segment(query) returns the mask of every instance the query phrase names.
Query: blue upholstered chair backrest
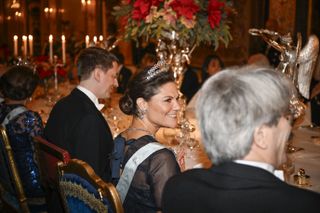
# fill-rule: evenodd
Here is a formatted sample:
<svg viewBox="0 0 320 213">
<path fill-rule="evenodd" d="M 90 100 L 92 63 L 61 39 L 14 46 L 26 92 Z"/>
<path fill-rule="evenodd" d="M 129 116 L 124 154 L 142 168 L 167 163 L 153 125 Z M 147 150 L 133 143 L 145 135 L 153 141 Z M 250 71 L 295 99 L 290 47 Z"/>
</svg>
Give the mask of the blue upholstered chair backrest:
<svg viewBox="0 0 320 213">
<path fill-rule="evenodd" d="M 98 212 L 96 213 L 105 212 L 112 212 L 112 209 L 109 209 L 110 203 L 104 198 L 100 196 L 99 192 L 93 185 L 83 178 L 77 175 L 73 174 L 65 173 L 60 179 L 60 187 L 64 195 L 65 201 L 70 212 L 78 212 L 87 213 Z"/>
<path fill-rule="evenodd" d="M 105 182 L 95 174 L 92 168 L 86 163 L 80 160 L 76 159 L 71 159 L 68 164 L 63 164 L 62 162 L 58 165 L 60 174 L 59 181 L 60 191 L 67 211 L 73 213 L 83 212 L 84 213 L 102 212 L 115 213 L 123 213 L 123 211 L 119 196 L 118 195 L 115 188 L 112 184 Z"/>
</svg>

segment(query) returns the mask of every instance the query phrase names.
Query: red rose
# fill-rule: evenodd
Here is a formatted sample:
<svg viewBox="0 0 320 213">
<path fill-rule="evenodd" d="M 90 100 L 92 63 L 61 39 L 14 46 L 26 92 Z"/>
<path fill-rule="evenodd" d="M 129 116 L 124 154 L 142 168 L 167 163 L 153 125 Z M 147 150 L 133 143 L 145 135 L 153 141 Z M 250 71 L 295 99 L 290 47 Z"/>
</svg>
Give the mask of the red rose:
<svg viewBox="0 0 320 213">
<path fill-rule="evenodd" d="M 40 78 L 42 79 L 47 78 L 53 75 L 53 70 L 49 69 L 50 70 L 45 70 L 42 66 L 38 66 L 37 68 L 37 72 L 38 72 Z"/>
<path fill-rule="evenodd" d="M 200 8 L 199 7 L 194 1 L 195 0 L 173 0 L 175 1 L 171 2 L 169 6 L 171 6 L 174 11 L 176 12 L 178 17 L 182 16 L 186 18 L 187 19 L 193 19 L 194 14 L 198 12 Z"/>
<path fill-rule="evenodd" d="M 132 19 L 139 21 L 143 19 L 148 15 L 150 11 L 151 3 L 149 0 L 137 0 L 134 4 L 133 6 L 134 8 L 132 12 Z"/>
<path fill-rule="evenodd" d="M 61 67 L 58 67 L 57 70 L 57 74 L 62 77 L 66 77 L 67 73 L 67 71 Z"/>
<path fill-rule="evenodd" d="M 160 3 L 164 1 L 165 0 L 152 0 L 151 2 L 152 6 L 159 6 Z"/>
<path fill-rule="evenodd" d="M 208 20 L 211 28 L 214 29 L 214 27 L 220 24 L 221 16 L 221 9 L 224 5 L 224 3 L 220 2 L 217 0 L 210 0 L 208 7 Z"/>
<path fill-rule="evenodd" d="M 124 32 L 122 31 L 124 31 L 127 24 L 128 24 L 128 20 L 129 16 L 123 16 L 119 18 L 119 21 L 120 31 Z"/>
</svg>

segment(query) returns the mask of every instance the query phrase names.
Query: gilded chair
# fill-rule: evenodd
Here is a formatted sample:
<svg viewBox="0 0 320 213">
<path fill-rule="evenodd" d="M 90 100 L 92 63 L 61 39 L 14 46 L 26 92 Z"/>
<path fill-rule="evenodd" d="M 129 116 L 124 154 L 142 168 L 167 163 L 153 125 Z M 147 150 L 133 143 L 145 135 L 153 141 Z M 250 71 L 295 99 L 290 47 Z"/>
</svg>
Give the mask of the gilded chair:
<svg viewBox="0 0 320 213">
<path fill-rule="evenodd" d="M 8 207 L 12 210 L 18 212 L 29 213 L 29 206 L 28 208 L 27 200 L 19 174 L 15 161 L 13 153 L 5 128 L 2 126 L 0 126 L 1 137 L 0 138 L 0 149 L 1 153 L 0 160 L 0 189 L 1 199 L 4 203 L 6 207 Z"/>
<path fill-rule="evenodd" d="M 86 162 L 76 159 L 71 159 L 68 164 L 59 163 L 58 168 L 60 176 L 59 181 L 61 196 L 63 198 L 66 209 L 69 212 L 95 212 L 100 213 L 105 212 L 112 213 L 122 213 L 124 212 L 120 198 L 116 189 L 111 183 L 104 182 L 101 178 L 96 175 L 94 171 Z"/>
<path fill-rule="evenodd" d="M 58 184 L 58 171 L 57 166 L 58 162 L 62 161 L 65 165 L 69 162 L 70 158 L 69 152 L 49 142 L 45 139 L 39 136 L 37 136 L 33 138 L 34 140 L 34 144 L 36 157 L 39 163 L 40 170 L 42 182 L 45 187 L 50 187 Z"/>
<path fill-rule="evenodd" d="M 68 163 L 70 159 L 69 152 L 49 142 L 45 139 L 39 136 L 33 138 L 35 150 L 35 154 L 36 158 L 39 163 L 41 181 L 44 188 L 46 192 L 46 198 L 48 205 L 48 209 L 53 212 L 58 212 L 63 211 L 62 199 L 61 199 L 59 190 L 58 171 L 58 162 Z"/>
</svg>

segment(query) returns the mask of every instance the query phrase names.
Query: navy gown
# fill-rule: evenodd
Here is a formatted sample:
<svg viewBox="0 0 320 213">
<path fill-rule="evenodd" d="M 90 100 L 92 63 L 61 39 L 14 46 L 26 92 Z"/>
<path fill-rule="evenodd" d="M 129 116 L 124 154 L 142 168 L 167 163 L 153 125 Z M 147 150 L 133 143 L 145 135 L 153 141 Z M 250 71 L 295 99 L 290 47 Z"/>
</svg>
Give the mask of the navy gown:
<svg viewBox="0 0 320 213">
<path fill-rule="evenodd" d="M 29 201 L 34 201 L 38 204 L 42 204 L 46 201 L 44 201 L 45 194 L 40 182 L 40 178 L 39 169 L 35 157 L 34 153 L 34 149 L 32 137 L 40 135 L 41 137 L 43 134 L 43 124 L 41 118 L 38 113 L 28 110 L 24 112 L 11 119 L 5 127 L 7 132 L 8 137 L 10 141 L 17 167 L 23 186 L 26 195 Z M 2 123 L 5 118 L 10 111 L 17 107 L 22 105 L 9 105 L 2 103 L 0 105 L 0 123 Z"/>
</svg>

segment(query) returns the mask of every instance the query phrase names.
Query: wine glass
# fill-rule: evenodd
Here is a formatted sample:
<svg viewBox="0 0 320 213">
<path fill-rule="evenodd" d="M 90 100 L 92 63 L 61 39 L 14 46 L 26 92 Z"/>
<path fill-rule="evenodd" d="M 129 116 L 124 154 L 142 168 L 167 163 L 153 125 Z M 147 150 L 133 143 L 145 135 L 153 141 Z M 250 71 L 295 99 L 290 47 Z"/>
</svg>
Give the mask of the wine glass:
<svg viewBox="0 0 320 213">
<path fill-rule="evenodd" d="M 107 117 L 108 122 L 112 129 L 114 133 L 114 135 L 117 135 L 120 131 L 119 124 L 121 115 L 120 117 L 119 114 L 111 107 L 112 108 L 108 108 L 110 109 L 106 111 L 109 111 Z"/>
<path fill-rule="evenodd" d="M 118 133 L 119 131 L 120 130 L 118 125 L 120 120 L 119 118 L 115 113 L 112 117 L 113 125 L 115 133 Z"/>
</svg>

